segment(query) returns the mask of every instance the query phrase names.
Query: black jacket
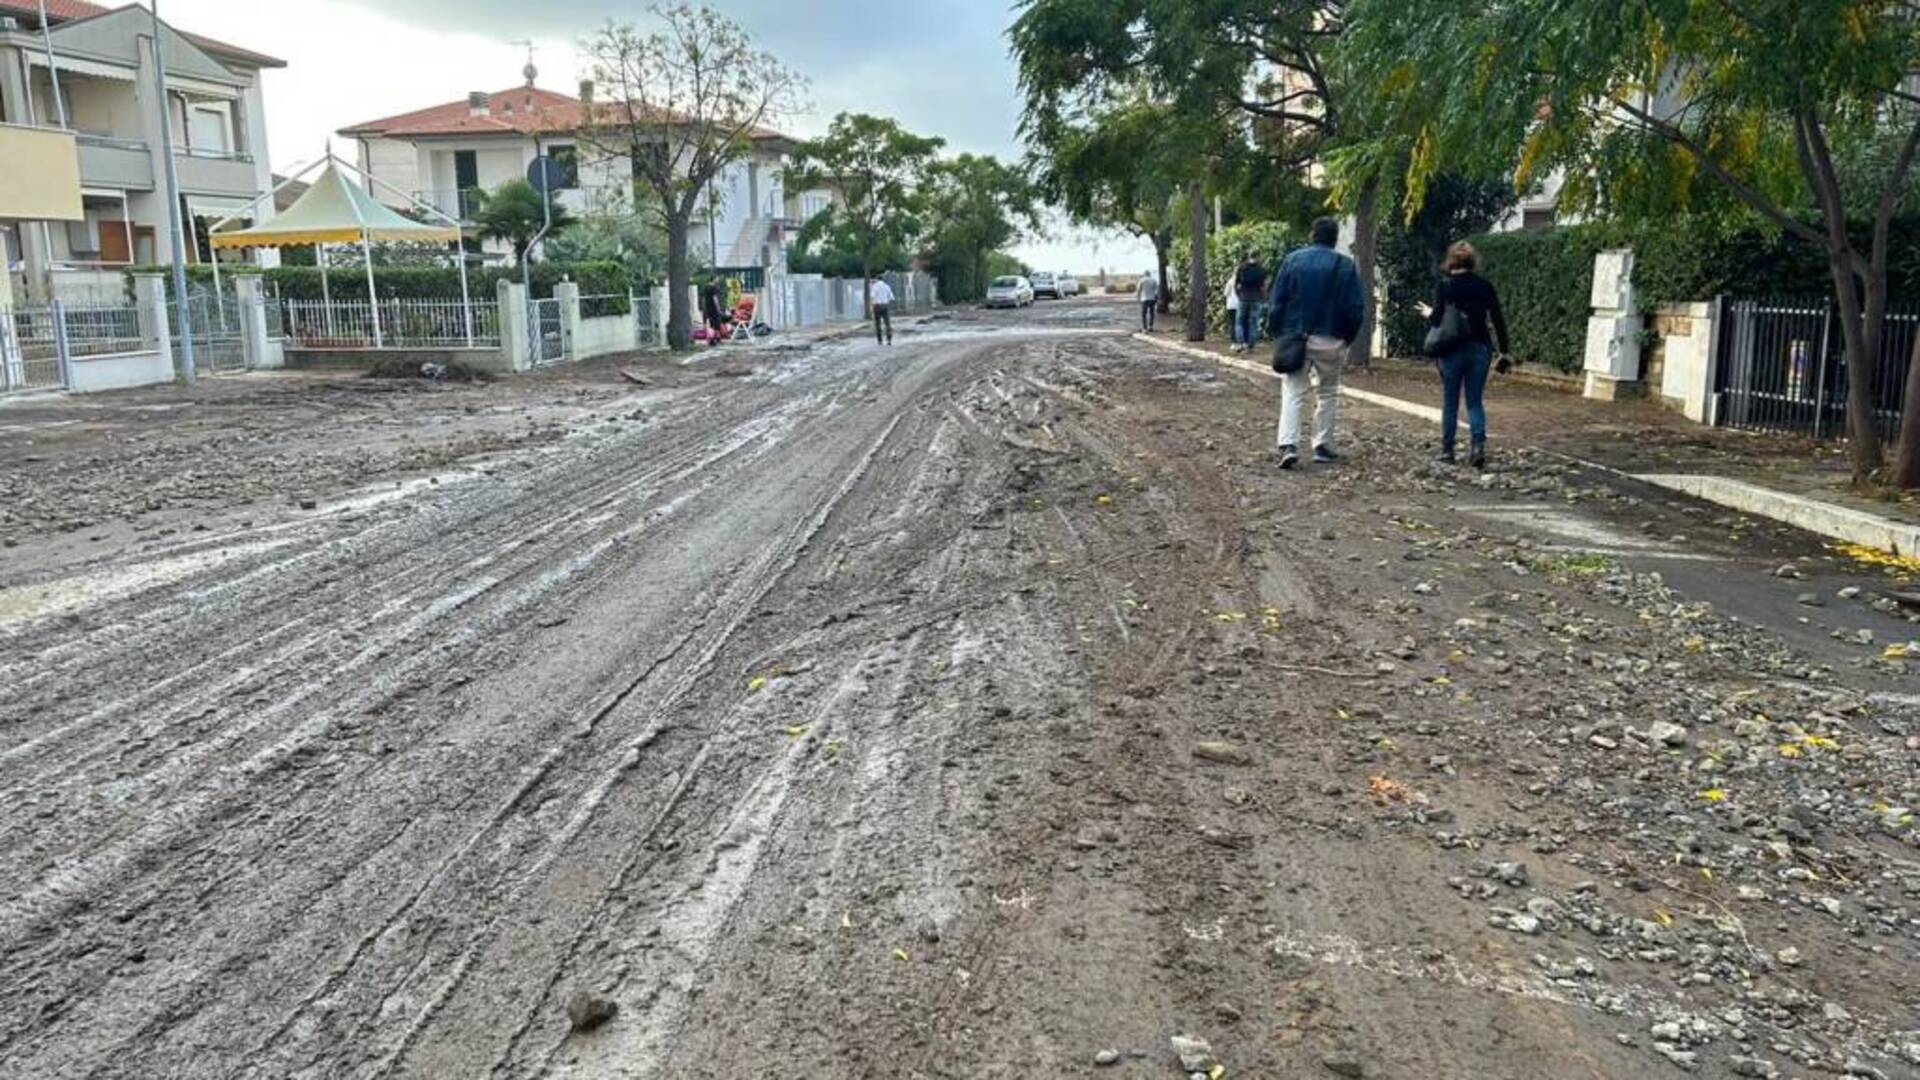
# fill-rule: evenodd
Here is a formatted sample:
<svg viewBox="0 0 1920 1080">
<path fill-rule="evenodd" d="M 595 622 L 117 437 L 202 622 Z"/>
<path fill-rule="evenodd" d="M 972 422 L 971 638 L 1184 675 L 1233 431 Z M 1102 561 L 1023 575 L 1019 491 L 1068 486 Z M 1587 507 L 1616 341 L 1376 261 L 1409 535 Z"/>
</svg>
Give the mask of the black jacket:
<svg viewBox="0 0 1920 1080">
<path fill-rule="evenodd" d="M 1494 349 L 1496 333 L 1499 353 L 1510 352 L 1508 331 L 1497 293 L 1492 284 L 1475 272 L 1449 273 L 1441 280 L 1429 319 L 1430 326 L 1439 326 L 1448 305 L 1456 306 L 1468 316 L 1472 342 Z"/>
<path fill-rule="evenodd" d="M 1235 289 L 1242 298 L 1252 297 L 1257 299 L 1265 297 L 1268 276 L 1265 266 L 1256 260 L 1250 259 L 1240 264 L 1235 273 Z"/>
</svg>

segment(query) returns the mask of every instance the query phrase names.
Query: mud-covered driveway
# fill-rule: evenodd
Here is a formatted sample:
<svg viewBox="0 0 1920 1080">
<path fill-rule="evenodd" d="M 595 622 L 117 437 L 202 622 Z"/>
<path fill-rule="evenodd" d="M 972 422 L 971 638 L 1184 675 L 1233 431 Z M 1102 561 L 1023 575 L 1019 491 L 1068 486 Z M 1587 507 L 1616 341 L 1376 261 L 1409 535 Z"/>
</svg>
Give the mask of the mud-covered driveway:
<svg viewBox="0 0 1920 1080">
<path fill-rule="evenodd" d="M 1884 571 L 1841 563 L 1806 540 L 1606 485 L 1519 452 L 1488 480 L 1426 467 L 1413 425 L 1363 409 L 1341 466 L 1284 476 L 1269 461 L 1272 387 L 1130 341 L 1125 306 L 1084 302 L 918 323 L 889 350 L 860 341 L 740 355 L 599 387 L 523 435 L 422 462 L 434 481 L 268 495 L 113 553 L 76 554 L 73 531 L 27 535 L 0 580 L 0 1077 L 1031 1077 L 1036 1075 L 1502 1077 L 1915 1075 L 1920 1066 L 1920 732 L 1911 667 L 1884 651 L 1910 623 L 1870 606 Z M 1659 574 L 1660 560 L 1749 588 L 1762 618 L 1729 619 Z M 1870 630 L 1873 643 L 1812 632 L 1811 615 Z"/>
</svg>

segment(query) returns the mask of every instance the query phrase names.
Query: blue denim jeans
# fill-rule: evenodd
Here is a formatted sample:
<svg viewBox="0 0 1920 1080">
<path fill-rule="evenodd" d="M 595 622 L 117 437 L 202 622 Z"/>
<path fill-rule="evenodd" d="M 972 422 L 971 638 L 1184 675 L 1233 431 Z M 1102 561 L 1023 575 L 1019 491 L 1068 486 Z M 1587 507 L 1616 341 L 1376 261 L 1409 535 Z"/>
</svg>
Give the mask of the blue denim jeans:
<svg viewBox="0 0 1920 1080">
<path fill-rule="evenodd" d="M 1261 302 L 1243 297 L 1240 300 L 1240 307 L 1236 309 L 1234 335 L 1236 343 L 1252 345 L 1259 341 L 1260 331 L 1260 322 L 1259 317 Z"/>
<path fill-rule="evenodd" d="M 1471 437 L 1476 442 L 1485 441 L 1487 427 L 1483 396 L 1492 365 L 1492 351 L 1485 345 L 1470 342 L 1441 360 L 1440 369 L 1443 382 L 1442 445 L 1449 453 L 1454 449 L 1458 424 L 1459 401 L 1464 391 Z"/>
</svg>

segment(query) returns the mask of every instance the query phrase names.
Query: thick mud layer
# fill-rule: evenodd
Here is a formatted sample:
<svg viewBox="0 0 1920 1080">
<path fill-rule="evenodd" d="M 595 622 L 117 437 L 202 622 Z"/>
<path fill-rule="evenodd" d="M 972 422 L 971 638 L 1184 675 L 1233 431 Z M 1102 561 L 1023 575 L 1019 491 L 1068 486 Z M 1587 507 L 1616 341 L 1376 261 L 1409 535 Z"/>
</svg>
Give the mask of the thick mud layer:
<svg viewBox="0 0 1920 1080">
<path fill-rule="evenodd" d="M 1419 465 L 1419 431 L 1364 410 L 1340 466 L 1284 475 L 1269 460 L 1271 388 L 1114 335 L 1126 309 L 1080 304 L 919 325 L 890 350 L 859 342 L 751 356 L 747 377 L 683 380 L 438 484 L 225 530 L 0 593 L 0 1077 L 1025 1077 L 1042 1074 L 1182 1075 L 1169 1037 L 1193 1036 L 1229 1076 L 1610 1077 L 1683 1067 L 1713 1075 L 1914 1074 L 1920 855 L 1892 808 L 1915 805 L 1915 728 L 1902 665 L 1708 612 L 1649 571 L 1663 558 L 1763 580 L 1803 539 L 1702 540 L 1598 553 L 1539 524 L 1541 504 L 1665 538 L 1709 518 L 1514 458 L 1489 483 Z"/>
</svg>

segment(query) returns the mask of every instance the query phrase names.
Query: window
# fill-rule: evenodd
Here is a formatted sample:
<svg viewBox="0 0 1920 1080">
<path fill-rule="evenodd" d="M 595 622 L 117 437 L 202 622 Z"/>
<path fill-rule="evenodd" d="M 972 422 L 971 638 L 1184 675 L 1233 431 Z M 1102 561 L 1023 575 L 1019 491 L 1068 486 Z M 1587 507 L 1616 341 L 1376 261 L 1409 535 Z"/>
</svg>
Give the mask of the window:
<svg viewBox="0 0 1920 1080">
<path fill-rule="evenodd" d="M 561 170 L 560 190 L 576 190 L 580 187 L 579 178 L 579 164 L 577 147 L 573 145 L 556 145 L 548 148 L 547 155 Z"/>
<path fill-rule="evenodd" d="M 194 107 L 191 117 L 191 146 L 197 153 L 225 155 L 231 152 L 227 115 L 225 109 L 201 105 Z"/>
<path fill-rule="evenodd" d="M 455 186 L 457 190 L 463 193 L 480 187 L 476 151 L 468 150 L 454 151 Z"/>
</svg>

